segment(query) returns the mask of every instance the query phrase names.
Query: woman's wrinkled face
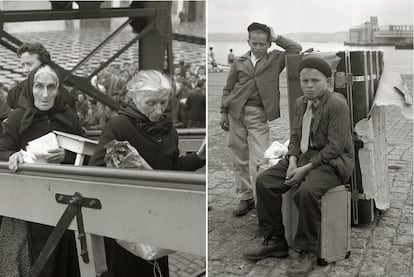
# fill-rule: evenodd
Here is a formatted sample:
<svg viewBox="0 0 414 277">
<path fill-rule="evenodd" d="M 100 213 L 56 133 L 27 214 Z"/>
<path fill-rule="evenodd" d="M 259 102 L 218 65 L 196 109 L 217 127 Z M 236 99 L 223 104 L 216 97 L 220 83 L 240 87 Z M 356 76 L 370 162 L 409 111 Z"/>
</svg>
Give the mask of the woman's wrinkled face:
<svg viewBox="0 0 414 277">
<path fill-rule="evenodd" d="M 33 88 L 34 106 L 38 109 L 42 111 L 46 111 L 50 110 L 53 106 L 58 92 L 58 84 L 56 79 L 53 75 L 47 74 L 41 74 L 36 77 L 33 83 Z"/>
<path fill-rule="evenodd" d="M 169 93 L 162 91 L 141 91 L 139 92 L 135 92 L 133 96 L 133 102 L 138 110 L 146 116 L 147 116 L 150 121 L 154 122 L 159 120 L 164 113 L 167 107 L 169 99 Z"/>
</svg>

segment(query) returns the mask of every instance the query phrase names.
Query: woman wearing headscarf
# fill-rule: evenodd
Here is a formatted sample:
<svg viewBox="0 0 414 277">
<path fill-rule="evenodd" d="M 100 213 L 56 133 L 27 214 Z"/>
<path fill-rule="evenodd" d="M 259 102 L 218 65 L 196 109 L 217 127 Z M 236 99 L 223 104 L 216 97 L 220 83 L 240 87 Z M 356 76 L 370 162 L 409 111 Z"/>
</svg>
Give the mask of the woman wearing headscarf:
<svg viewBox="0 0 414 277">
<path fill-rule="evenodd" d="M 18 169 L 19 164 L 23 162 L 23 156 L 20 150 L 25 148 L 29 142 L 55 130 L 79 135 L 83 133 L 76 112 L 66 104 L 62 95 L 59 77 L 56 69 L 45 63 L 32 71 L 29 76 L 18 103 L 18 107 L 12 111 L 4 125 L 3 133 L 0 137 L 0 160 L 8 161 L 10 170 L 14 171 Z M 34 263 L 52 231 L 54 227 L 4 217 L 0 226 L 0 276 L 26 276 L 30 266 Z M 61 240 L 42 272 L 40 276 L 45 277 L 59 276 L 64 277 L 80 276 L 73 230 L 67 231 Z M 75 159 L 75 154 L 60 148 L 50 150 L 46 159 L 48 163 L 73 163 Z"/>
<path fill-rule="evenodd" d="M 178 141 L 178 134 L 171 121 L 164 113 L 167 107 L 172 89 L 171 84 L 167 77 L 158 71 L 148 70 L 138 72 L 127 84 L 129 96 L 132 100 L 131 104 L 122 107 L 117 117 L 113 118 L 107 123 L 94 154 L 88 164 L 103 166 L 105 165 L 104 159 L 106 152 L 104 145 L 113 140 L 127 141 L 132 145 L 153 169 L 164 170 L 184 170 L 193 171 L 204 166 L 206 160 L 192 153 L 185 156 L 179 156 Z M 107 276 L 115 277 L 144 276 L 169 276 L 167 256 L 154 261 L 146 261 L 132 254 L 120 246 L 112 238 L 105 238 L 105 245 L 108 269 Z M 155 264 L 159 264 L 159 271 L 153 269 Z"/>
</svg>

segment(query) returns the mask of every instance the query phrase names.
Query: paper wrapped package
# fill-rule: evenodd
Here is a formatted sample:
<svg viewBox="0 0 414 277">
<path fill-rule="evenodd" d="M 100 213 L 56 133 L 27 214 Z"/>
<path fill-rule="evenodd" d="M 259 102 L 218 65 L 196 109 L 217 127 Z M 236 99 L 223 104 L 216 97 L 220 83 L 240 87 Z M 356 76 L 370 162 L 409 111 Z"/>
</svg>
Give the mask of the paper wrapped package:
<svg viewBox="0 0 414 277">
<path fill-rule="evenodd" d="M 288 151 L 289 140 L 288 140 L 283 144 L 277 141 L 274 141 L 265 152 L 264 155 L 265 159 L 269 160 L 269 165 L 272 166 L 276 164 L 280 161 L 282 157 L 286 155 Z"/>
<path fill-rule="evenodd" d="M 141 156 L 136 149 L 132 146 L 126 141 L 121 141 L 113 140 L 105 145 L 106 150 L 106 154 L 104 160 L 107 167 L 118 168 L 138 168 L 142 169 L 151 170 L 152 168 Z M 123 240 L 116 240 L 119 245 L 133 254 L 137 256 L 146 260 L 154 260 L 167 255 L 175 251 L 165 249 L 139 242 L 131 242 Z"/>
<path fill-rule="evenodd" d="M 149 261 L 158 259 L 162 257 L 166 256 L 174 252 L 174 251 L 157 247 L 153 246 L 143 243 L 139 243 L 131 242 L 123 240 L 116 240 L 117 243 L 125 249 L 129 251 L 131 253 L 144 259 Z"/>
<path fill-rule="evenodd" d="M 26 147 L 26 151 L 22 150 L 21 151 L 23 154 L 23 159 L 25 163 L 46 163 L 47 156 L 51 155 L 47 152 L 50 150 L 59 148 L 58 142 L 55 134 L 52 132 L 31 141 L 30 141 Z"/>
<path fill-rule="evenodd" d="M 153 169 L 141 156 L 135 148 L 130 145 L 128 141 L 121 141 L 113 140 L 105 145 L 106 150 L 106 154 L 104 160 L 107 167 L 116 168 L 132 168 L 149 169 Z"/>
</svg>

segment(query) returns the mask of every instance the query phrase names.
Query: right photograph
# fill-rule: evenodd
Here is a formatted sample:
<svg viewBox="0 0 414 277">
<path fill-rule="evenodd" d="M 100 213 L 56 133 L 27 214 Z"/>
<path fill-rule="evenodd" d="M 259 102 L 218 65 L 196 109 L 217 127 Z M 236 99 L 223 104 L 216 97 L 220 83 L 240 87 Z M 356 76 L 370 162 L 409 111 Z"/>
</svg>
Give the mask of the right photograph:
<svg viewBox="0 0 414 277">
<path fill-rule="evenodd" d="M 409 0 L 390 1 L 353 0 L 341 5 L 323 0 L 305 1 L 293 0 L 284 2 L 267 0 L 249 1 L 225 0 L 208 0 L 208 276 L 413 276 L 413 106 L 413 3 Z"/>
</svg>

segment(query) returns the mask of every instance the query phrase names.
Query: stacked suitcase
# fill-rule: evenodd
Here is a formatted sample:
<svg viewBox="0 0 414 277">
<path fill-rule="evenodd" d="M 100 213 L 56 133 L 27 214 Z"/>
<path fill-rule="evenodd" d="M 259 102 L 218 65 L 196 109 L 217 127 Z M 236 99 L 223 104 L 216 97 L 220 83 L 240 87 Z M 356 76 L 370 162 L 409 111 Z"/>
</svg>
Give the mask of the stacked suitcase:
<svg viewBox="0 0 414 277">
<path fill-rule="evenodd" d="M 321 241 L 318 260 L 319 264 L 324 265 L 328 263 L 343 259 L 348 258 L 350 254 L 351 230 L 351 194 L 349 186 L 342 185 L 331 189 L 321 198 Z M 283 222 L 285 230 L 285 235 L 289 245 L 291 247 L 295 235 L 298 223 L 298 210 L 292 197 L 292 189 L 283 194 L 282 209 Z"/>
<path fill-rule="evenodd" d="M 341 93 L 347 98 L 351 110 L 351 120 L 354 126 L 357 122 L 366 117 L 370 112 L 383 67 L 383 53 L 380 51 L 343 51 L 336 54 L 341 58 L 335 74 L 335 85 L 334 90 Z M 351 182 L 352 188 L 352 222 L 354 225 L 369 224 L 375 220 L 375 204 L 373 199 L 363 199 L 364 191 L 362 182 L 361 171 L 359 163 L 358 150 L 363 147 L 363 142 L 355 138 L 354 142 L 355 148 L 355 167 Z M 340 81 L 345 80 L 345 82 Z"/>
</svg>

